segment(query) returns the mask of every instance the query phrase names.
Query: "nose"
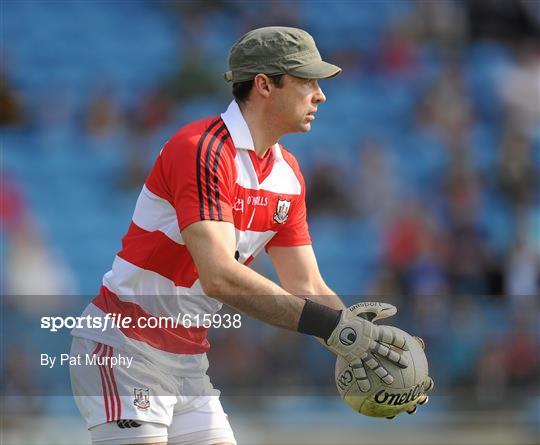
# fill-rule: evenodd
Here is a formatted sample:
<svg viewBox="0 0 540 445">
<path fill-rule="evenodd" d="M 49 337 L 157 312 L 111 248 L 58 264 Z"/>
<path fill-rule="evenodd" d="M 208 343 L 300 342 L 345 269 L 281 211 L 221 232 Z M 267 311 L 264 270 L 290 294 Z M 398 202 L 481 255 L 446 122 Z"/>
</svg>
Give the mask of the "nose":
<svg viewBox="0 0 540 445">
<path fill-rule="evenodd" d="M 313 101 L 318 104 L 324 103 L 326 101 L 326 97 L 317 81 L 315 84 L 316 88 L 316 89 L 315 93 L 313 97 Z"/>
</svg>

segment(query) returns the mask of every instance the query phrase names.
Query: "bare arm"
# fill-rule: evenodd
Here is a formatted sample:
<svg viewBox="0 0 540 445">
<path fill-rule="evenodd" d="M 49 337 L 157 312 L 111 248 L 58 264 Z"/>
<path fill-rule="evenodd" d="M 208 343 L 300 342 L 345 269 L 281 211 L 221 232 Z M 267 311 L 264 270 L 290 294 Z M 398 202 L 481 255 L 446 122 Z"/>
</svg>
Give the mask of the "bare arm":
<svg viewBox="0 0 540 445">
<path fill-rule="evenodd" d="M 312 246 L 306 244 L 305 246 L 289 247 L 270 247 L 269 253 L 283 288 L 292 294 L 302 297 L 308 296 L 311 300 L 338 310 L 346 308 L 340 299 L 326 284 L 321 276 Z"/>
<path fill-rule="evenodd" d="M 304 297 L 309 296 L 309 299 L 318 303 L 340 310 L 345 309 L 345 306 L 341 300 L 325 283 L 320 273 L 313 248 L 309 245 L 304 246 L 286 247 L 270 247 L 269 254 L 282 285 L 288 292 L 299 297 Z M 322 345 L 326 346 L 326 344 L 322 339 L 316 338 Z"/>
<path fill-rule="evenodd" d="M 190 225 L 182 231 L 182 236 L 198 270 L 201 285 L 206 294 L 254 318 L 273 325 L 291 330 L 297 330 L 299 321 L 305 302 L 288 293 L 278 285 L 238 262 L 234 259 L 235 247 L 235 230 L 233 225 L 227 222 L 211 221 L 200 221 Z"/>
<path fill-rule="evenodd" d="M 403 346 L 405 340 L 386 331 L 384 329 L 356 316 L 354 311 L 341 311 L 313 302 L 306 301 L 288 293 L 282 288 L 239 263 L 234 258 L 235 242 L 235 232 L 232 223 L 214 221 L 200 221 L 190 225 L 182 231 L 183 238 L 195 262 L 203 290 L 209 295 L 255 318 L 273 325 L 315 336 L 321 342 L 326 339 L 326 347 L 363 370 L 361 359 L 368 354 L 374 359 L 369 362 L 374 369 L 382 369 L 386 374 L 379 376 L 389 383 L 394 379 L 380 362 L 374 358 L 372 352 L 382 355 L 399 364 L 406 365 L 401 356 L 381 343 L 384 338 L 392 339 L 394 344 Z M 313 274 L 315 269 L 302 267 L 296 269 L 303 278 L 294 285 L 293 270 L 288 273 L 281 271 L 287 286 L 292 286 L 296 291 L 309 290 L 313 292 L 331 292 L 326 285 Z M 314 254 L 305 251 L 294 249 L 300 257 L 296 260 L 306 261 L 313 266 Z M 338 297 L 334 295 L 320 296 L 341 309 L 342 304 Z M 345 330 L 354 333 L 354 338 L 348 337 L 348 343 L 340 339 Z M 310 283 L 314 284 L 312 288 L 306 285 Z M 286 264 L 277 260 L 281 265 Z"/>
</svg>

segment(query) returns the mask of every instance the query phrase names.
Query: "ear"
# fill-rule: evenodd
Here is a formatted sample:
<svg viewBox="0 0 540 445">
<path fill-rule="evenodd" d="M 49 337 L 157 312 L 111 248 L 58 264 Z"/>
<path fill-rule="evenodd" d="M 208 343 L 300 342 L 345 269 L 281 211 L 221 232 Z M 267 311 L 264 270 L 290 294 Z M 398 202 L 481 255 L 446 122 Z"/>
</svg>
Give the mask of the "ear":
<svg viewBox="0 0 540 445">
<path fill-rule="evenodd" d="M 265 98 L 269 96 L 271 89 L 273 86 L 272 82 L 269 78 L 269 77 L 264 74 L 257 74 L 255 78 L 254 79 L 254 88 L 261 96 L 265 97 Z"/>
</svg>

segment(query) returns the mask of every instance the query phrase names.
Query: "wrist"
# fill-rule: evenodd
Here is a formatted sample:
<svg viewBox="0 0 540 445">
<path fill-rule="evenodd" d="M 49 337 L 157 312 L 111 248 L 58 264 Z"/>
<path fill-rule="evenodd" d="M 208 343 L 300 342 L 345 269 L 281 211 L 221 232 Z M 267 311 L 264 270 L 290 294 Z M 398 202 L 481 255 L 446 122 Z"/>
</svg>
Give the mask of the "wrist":
<svg viewBox="0 0 540 445">
<path fill-rule="evenodd" d="M 306 299 L 300 318 L 297 331 L 306 334 L 315 336 L 327 341 L 336 327 L 340 320 L 342 311 L 331 308 L 308 299 Z"/>
</svg>

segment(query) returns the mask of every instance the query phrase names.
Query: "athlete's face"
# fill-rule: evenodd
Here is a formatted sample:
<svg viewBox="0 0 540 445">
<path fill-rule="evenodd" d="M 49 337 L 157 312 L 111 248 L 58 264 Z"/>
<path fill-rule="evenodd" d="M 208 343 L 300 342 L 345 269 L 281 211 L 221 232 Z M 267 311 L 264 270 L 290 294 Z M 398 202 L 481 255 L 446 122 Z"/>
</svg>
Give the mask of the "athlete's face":
<svg viewBox="0 0 540 445">
<path fill-rule="evenodd" d="M 284 134 L 289 133 L 308 132 L 311 128 L 311 124 L 315 119 L 315 115 L 318 105 L 325 102 L 326 98 L 316 80 L 310 80 L 298 78 L 288 75 L 284 75 L 282 81 L 282 88 L 273 88 L 273 106 L 272 104 L 274 118 Z"/>
</svg>

